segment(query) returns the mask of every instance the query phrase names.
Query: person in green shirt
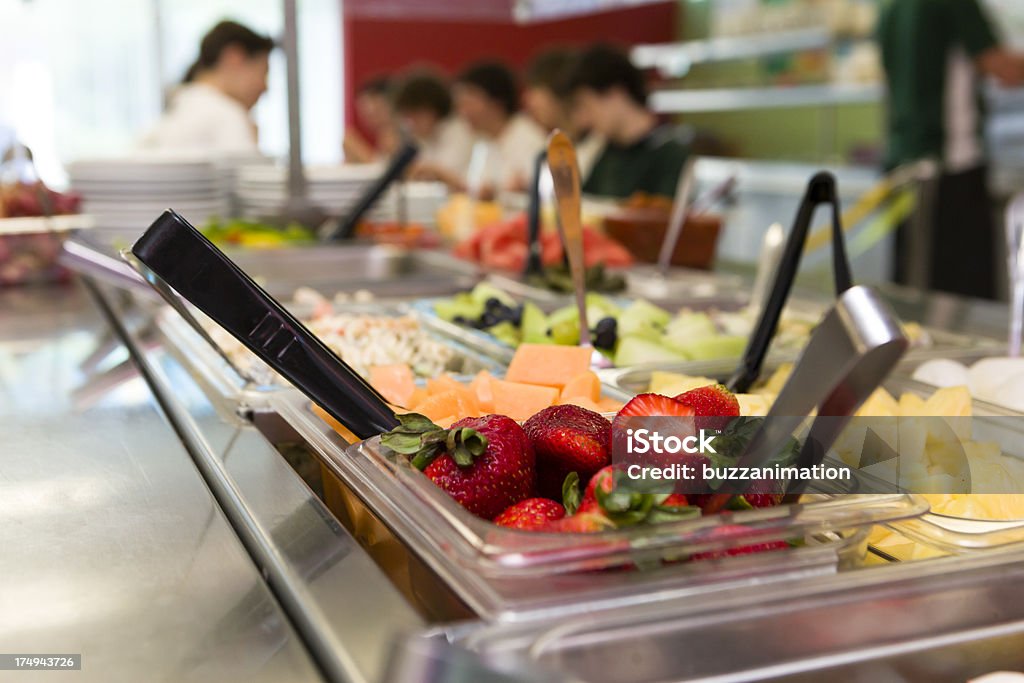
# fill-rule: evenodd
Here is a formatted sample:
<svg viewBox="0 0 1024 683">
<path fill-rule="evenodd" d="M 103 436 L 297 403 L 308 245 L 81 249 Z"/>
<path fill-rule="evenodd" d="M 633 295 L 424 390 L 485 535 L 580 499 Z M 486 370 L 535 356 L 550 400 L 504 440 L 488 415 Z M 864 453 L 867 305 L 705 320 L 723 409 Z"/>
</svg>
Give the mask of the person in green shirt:
<svg viewBox="0 0 1024 683">
<path fill-rule="evenodd" d="M 969 296 L 994 298 L 995 234 L 983 141 L 983 110 L 979 88 L 981 77 L 990 77 L 1006 87 L 1024 83 L 1024 59 L 1001 46 L 989 19 L 977 0 L 883 0 L 877 33 L 887 80 L 887 148 L 885 162 L 888 169 L 926 159 L 938 161 L 940 173 L 925 214 L 931 218 L 928 254 L 911 253 L 913 247 L 908 224 L 900 228 L 897 237 L 894 279 L 907 283 L 911 259 L 926 259 L 927 287 Z"/>
<path fill-rule="evenodd" d="M 582 51 L 567 78 L 566 90 L 572 97 L 580 119 L 586 122 L 592 132 L 603 137 L 607 143 L 583 182 L 584 193 L 622 198 L 641 192 L 670 198 L 674 195 L 679 177 L 690 151 L 674 127 L 660 125 L 656 115 L 647 108 L 647 90 L 643 75 L 623 52 L 607 45 L 596 45 Z"/>
</svg>

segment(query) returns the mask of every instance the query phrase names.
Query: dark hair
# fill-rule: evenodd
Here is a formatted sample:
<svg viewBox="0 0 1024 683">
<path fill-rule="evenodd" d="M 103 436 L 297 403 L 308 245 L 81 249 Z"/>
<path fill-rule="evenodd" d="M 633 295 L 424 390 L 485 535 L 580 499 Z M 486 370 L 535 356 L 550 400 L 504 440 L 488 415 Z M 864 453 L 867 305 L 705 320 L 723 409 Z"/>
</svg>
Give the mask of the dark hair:
<svg viewBox="0 0 1024 683">
<path fill-rule="evenodd" d="M 603 44 L 596 44 L 582 52 L 567 77 L 566 89 L 571 93 L 586 88 L 591 89 L 599 93 L 604 93 L 616 87 L 623 89 L 638 105 L 645 106 L 647 99 L 647 89 L 643 73 L 633 65 L 626 54 L 617 48 Z"/>
<path fill-rule="evenodd" d="M 576 55 L 572 50 L 563 48 L 554 48 L 538 54 L 530 63 L 525 70 L 525 82 L 532 87 L 546 88 L 559 95 L 565 92 L 567 78 L 576 60 Z"/>
<path fill-rule="evenodd" d="M 393 80 L 387 76 L 378 76 L 364 81 L 357 90 L 357 94 L 367 94 L 376 95 L 384 97 L 390 97 L 394 87 Z"/>
<path fill-rule="evenodd" d="M 275 48 L 275 42 L 269 37 L 258 34 L 242 24 L 232 21 L 226 20 L 220 22 L 207 32 L 200 44 L 199 56 L 186 73 L 183 79 L 184 84 L 193 81 L 202 70 L 211 68 L 216 65 L 225 49 L 230 46 L 238 46 L 250 57 L 269 53 Z"/>
<path fill-rule="evenodd" d="M 496 62 L 477 62 L 466 69 L 457 77 L 457 82 L 479 88 L 491 99 L 496 101 L 510 116 L 519 110 L 519 94 L 517 81 L 513 73 L 503 64 Z"/>
<path fill-rule="evenodd" d="M 447 85 L 439 76 L 427 71 L 417 71 L 408 75 L 399 83 L 394 92 L 393 99 L 393 109 L 398 112 L 407 112 L 426 109 L 432 111 L 440 118 L 445 118 L 450 114 L 452 107 L 452 101 Z"/>
</svg>

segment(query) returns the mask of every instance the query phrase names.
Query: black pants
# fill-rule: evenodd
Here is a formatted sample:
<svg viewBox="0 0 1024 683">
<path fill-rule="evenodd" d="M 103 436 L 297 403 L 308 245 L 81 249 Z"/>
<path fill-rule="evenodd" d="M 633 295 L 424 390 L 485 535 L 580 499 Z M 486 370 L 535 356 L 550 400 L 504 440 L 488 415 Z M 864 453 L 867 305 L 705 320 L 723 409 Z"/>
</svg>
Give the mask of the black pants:
<svg viewBox="0 0 1024 683">
<path fill-rule="evenodd" d="M 996 295 L 995 268 L 995 229 L 992 212 L 992 203 L 987 186 L 987 170 L 984 166 L 962 172 L 945 174 L 939 178 L 932 199 L 930 242 L 929 255 L 910 254 L 910 224 L 901 225 L 897 232 L 894 275 L 895 282 L 907 284 L 908 261 L 913 258 L 928 258 L 928 288 L 970 297 L 994 299 Z"/>
</svg>

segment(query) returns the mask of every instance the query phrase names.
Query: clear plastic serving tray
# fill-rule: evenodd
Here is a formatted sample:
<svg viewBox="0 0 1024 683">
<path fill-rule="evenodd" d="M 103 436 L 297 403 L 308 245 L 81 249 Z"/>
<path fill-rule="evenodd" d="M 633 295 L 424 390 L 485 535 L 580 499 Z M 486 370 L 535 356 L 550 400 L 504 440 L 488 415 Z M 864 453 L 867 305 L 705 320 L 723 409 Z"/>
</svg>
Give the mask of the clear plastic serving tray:
<svg viewBox="0 0 1024 683">
<path fill-rule="evenodd" d="M 1024 519 L 999 521 L 953 517 L 930 512 L 918 517 L 888 524 L 894 530 L 916 541 L 927 544 L 944 553 L 957 554 L 1011 548 L 1024 543 Z M 999 444 L 1004 455 L 1020 459 L 1024 457 L 1024 414 L 988 402 L 973 400 L 972 405 L 973 440 L 978 441 L 993 441 Z M 636 368 L 602 372 L 602 381 L 625 393 L 634 395 L 646 391 L 650 381 L 652 369 Z M 695 376 L 702 376 L 725 379 L 734 369 L 730 364 L 718 362 L 703 362 L 660 366 L 660 370 Z M 882 386 L 896 397 L 908 392 L 927 398 L 936 388 L 899 375 L 893 375 Z M 903 362 L 899 368 L 915 367 L 916 360 L 912 358 Z M 775 369 L 770 361 L 762 376 L 768 376 Z M 982 358 L 982 352 L 975 352 L 971 357 Z"/>
<path fill-rule="evenodd" d="M 729 513 L 675 523 L 590 534 L 554 534 L 504 529 L 469 513 L 400 456 L 382 448 L 377 437 L 351 447 L 311 410 L 309 400 L 295 391 L 273 395 L 271 408 L 289 422 L 320 456 L 325 466 L 345 484 L 402 543 L 424 562 L 473 613 L 488 618 L 524 618 L 553 610 L 561 611 L 656 600 L 758 581 L 774 581 L 810 573 L 827 573 L 860 562 L 866 549 L 865 534 L 874 524 L 916 516 L 928 509 L 923 501 L 910 495 L 851 496 L 775 508 Z M 726 549 L 779 538 L 799 543 L 788 550 L 711 560 L 686 561 L 693 553 Z M 724 526 L 742 527 L 727 537 L 715 533 Z"/>
<path fill-rule="evenodd" d="M 223 355 L 186 322 L 182 316 L 168 306 L 156 313 L 157 324 L 181 359 L 191 370 L 220 396 L 233 400 L 240 400 L 252 408 L 263 407 L 269 394 L 290 387 L 287 382 L 245 349 L 240 349 L 241 354 L 250 356 L 252 363 L 229 363 Z M 457 342 L 424 326 L 428 334 L 453 350 L 453 356 L 445 370 L 456 374 L 471 375 L 481 370 L 504 372 L 505 364 L 499 360 Z M 333 304 L 334 312 L 390 317 L 404 315 L 404 311 L 396 305 L 376 302 L 364 304 Z M 301 320 L 310 317 L 313 312 L 307 307 L 285 304 L 288 309 Z M 198 320 L 202 318 L 201 312 L 193 311 Z"/>
</svg>

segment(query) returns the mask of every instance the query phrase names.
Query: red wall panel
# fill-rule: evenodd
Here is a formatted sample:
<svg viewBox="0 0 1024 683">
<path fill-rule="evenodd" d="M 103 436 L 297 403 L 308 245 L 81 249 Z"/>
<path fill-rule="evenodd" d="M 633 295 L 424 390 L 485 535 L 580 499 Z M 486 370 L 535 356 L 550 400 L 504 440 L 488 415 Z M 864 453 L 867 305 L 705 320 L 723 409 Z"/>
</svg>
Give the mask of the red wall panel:
<svg viewBox="0 0 1024 683">
<path fill-rule="evenodd" d="M 606 41 L 625 45 L 672 41 L 675 37 L 677 2 L 645 5 L 556 21 L 522 25 L 483 21 L 395 20 L 346 15 L 344 31 L 346 63 L 347 121 L 352 123 L 354 92 L 357 86 L 371 77 L 397 72 L 411 65 L 433 65 L 451 74 L 477 59 L 498 58 L 516 68 L 524 66 L 534 55 L 548 46 L 560 44 L 583 44 L 595 41 Z"/>
</svg>

